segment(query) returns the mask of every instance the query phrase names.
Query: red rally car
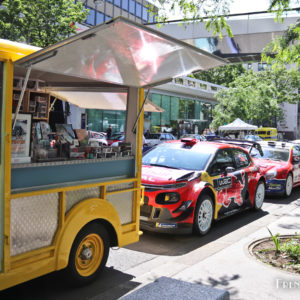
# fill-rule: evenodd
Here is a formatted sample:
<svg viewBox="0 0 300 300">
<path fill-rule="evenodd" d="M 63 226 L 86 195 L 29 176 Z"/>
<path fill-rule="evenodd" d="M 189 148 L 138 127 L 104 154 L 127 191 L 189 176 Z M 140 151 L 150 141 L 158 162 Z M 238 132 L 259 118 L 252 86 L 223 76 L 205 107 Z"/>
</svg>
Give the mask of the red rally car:
<svg viewBox="0 0 300 300">
<path fill-rule="evenodd" d="M 195 139 L 183 139 L 179 141 L 170 141 L 159 145 L 143 155 L 142 178 L 142 184 L 145 188 L 144 203 L 141 207 L 141 228 L 145 230 L 165 232 L 189 233 L 193 230 L 197 233 L 203 235 L 207 233 L 211 227 L 213 221 L 231 215 L 248 208 L 260 209 L 263 204 L 265 192 L 265 178 L 260 174 L 259 169 L 254 163 L 247 150 L 237 146 L 211 142 L 200 142 Z"/>
<path fill-rule="evenodd" d="M 253 149 L 250 154 L 254 159 L 255 163 L 259 166 L 261 173 L 265 175 L 266 179 L 266 193 L 271 194 L 280 194 L 288 197 L 291 195 L 293 187 L 300 185 L 300 145 L 292 143 L 269 141 L 261 141 L 263 142 L 258 142 L 261 146 L 263 154 Z"/>
</svg>

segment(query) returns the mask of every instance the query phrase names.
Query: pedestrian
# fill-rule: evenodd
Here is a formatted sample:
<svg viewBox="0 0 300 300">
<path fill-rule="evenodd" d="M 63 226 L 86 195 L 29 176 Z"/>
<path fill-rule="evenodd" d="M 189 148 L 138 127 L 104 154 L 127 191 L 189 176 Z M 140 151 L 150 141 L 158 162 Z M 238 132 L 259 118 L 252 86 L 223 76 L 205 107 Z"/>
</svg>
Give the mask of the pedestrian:
<svg viewBox="0 0 300 300">
<path fill-rule="evenodd" d="M 107 139 L 110 139 L 112 133 L 112 129 L 110 124 L 106 131 L 107 137 Z"/>
</svg>

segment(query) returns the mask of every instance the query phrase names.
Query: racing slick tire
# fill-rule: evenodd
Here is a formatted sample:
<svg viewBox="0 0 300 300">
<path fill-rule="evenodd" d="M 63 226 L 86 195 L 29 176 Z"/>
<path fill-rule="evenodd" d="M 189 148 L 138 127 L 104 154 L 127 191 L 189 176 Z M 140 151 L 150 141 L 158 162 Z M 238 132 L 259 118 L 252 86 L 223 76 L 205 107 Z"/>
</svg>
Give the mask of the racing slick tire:
<svg viewBox="0 0 300 300">
<path fill-rule="evenodd" d="M 265 196 L 265 183 L 261 180 L 260 180 L 257 185 L 254 200 L 254 209 L 256 210 L 260 210 L 263 204 Z"/>
<path fill-rule="evenodd" d="M 64 281 L 65 279 L 70 286 L 81 286 L 89 283 L 96 279 L 105 266 L 108 257 L 110 241 L 108 232 L 103 225 L 96 223 L 91 223 L 84 227 L 83 227 L 74 240 L 70 253 L 68 267 L 64 270 Z"/>
<path fill-rule="evenodd" d="M 213 218 L 214 212 L 214 206 L 212 198 L 209 195 L 205 194 L 198 199 L 194 215 L 194 222 L 193 226 L 194 232 L 200 235 L 205 235 L 210 229 L 212 225 Z"/>
<path fill-rule="evenodd" d="M 289 173 L 286 179 L 285 187 L 284 196 L 289 197 L 291 195 L 293 187 L 293 178 L 291 173 Z"/>
</svg>

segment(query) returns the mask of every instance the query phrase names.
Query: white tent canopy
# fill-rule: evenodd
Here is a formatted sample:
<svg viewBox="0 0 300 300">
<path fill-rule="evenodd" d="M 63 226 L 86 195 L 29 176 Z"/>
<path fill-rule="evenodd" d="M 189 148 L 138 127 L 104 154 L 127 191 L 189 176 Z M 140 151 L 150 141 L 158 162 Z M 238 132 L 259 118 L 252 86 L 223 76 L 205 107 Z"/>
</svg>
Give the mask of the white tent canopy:
<svg viewBox="0 0 300 300">
<path fill-rule="evenodd" d="M 127 94 L 119 92 L 120 93 L 115 93 L 91 91 L 79 91 L 49 90 L 45 89 L 54 97 L 61 100 L 66 101 L 82 108 L 91 109 L 116 110 L 126 110 L 127 100 Z M 147 98 L 144 108 L 146 112 L 162 112 L 165 111 Z"/>
<path fill-rule="evenodd" d="M 254 130 L 258 128 L 257 126 L 249 124 L 245 122 L 238 118 L 236 120 L 229 124 L 225 125 L 219 127 L 219 131 L 233 131 L 250 130 Z"/>
</svg>

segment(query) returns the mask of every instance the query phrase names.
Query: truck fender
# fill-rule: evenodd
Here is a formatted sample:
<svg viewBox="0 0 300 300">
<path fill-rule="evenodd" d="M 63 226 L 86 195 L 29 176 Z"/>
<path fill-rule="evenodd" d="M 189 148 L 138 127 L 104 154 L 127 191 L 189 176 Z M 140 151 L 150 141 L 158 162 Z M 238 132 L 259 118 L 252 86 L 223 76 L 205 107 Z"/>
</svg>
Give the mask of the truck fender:
<svg viewBox="0 0 300 300">
<path fill-rule="evenodd" d="M 65 268 L 68 264 L 69 256 L 71 249 L 73 243 L 79 231 L 87 224 L 92 221 L 101 219 L 106 221 L 111 224 L 115 231 L 118 241 L 121 231 L 121 224 L 118 212 L 116 210 L 109 202 L 102 199 L 96 198 L 92 198 L 83 201 L 76 205 L 67 215 L 64 222 L 63 227 L 56 239 L 56 271 Z"/>
</svg>

